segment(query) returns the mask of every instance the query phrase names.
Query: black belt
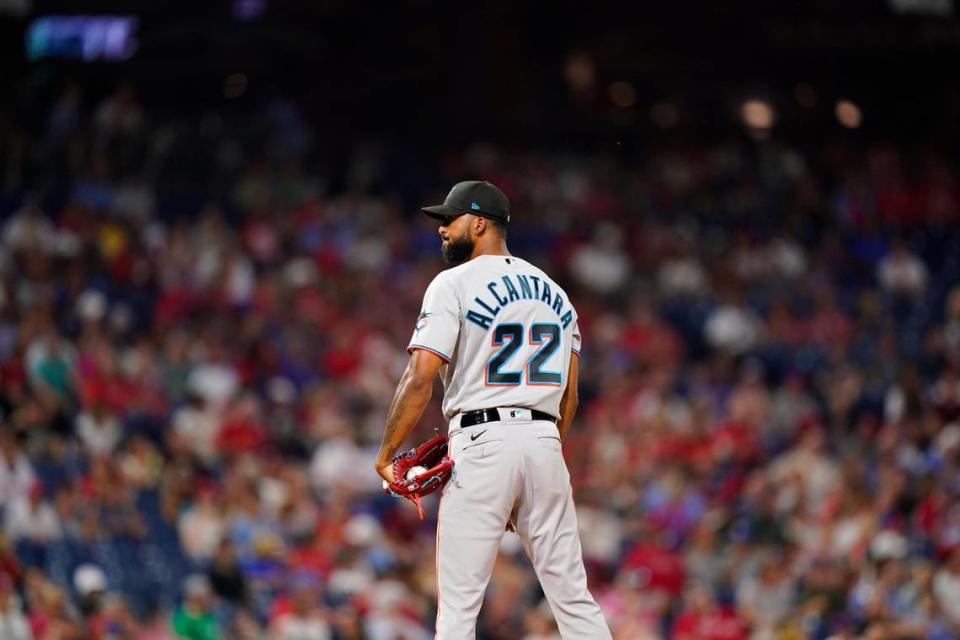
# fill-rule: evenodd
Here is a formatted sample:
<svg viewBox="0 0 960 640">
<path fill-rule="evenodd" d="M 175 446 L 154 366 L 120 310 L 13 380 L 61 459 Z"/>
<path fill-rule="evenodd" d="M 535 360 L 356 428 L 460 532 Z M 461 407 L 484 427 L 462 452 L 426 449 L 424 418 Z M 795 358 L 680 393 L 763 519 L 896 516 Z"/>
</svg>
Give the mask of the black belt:
<svg viewBox="0 0 960 640">
<path fill-rule="evenodd" d="M 463 413 L 460 422 L 460 428 L 474 426 L 480 424 L 502 420 L 498 409 L 484 409 Z M 556 423 L 558 418 L 544 412 L 536 410 L 530 410 L 532 420 L 543 420 Z"/>
</svg>

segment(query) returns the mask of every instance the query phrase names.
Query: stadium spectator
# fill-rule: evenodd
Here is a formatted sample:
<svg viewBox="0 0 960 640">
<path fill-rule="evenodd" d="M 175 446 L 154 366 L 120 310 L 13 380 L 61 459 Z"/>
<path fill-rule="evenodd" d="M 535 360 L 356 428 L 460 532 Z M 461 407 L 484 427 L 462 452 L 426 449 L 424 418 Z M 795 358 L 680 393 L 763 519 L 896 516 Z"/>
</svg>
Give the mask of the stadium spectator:
<svg viewBox="0 0 960 640">
<path fill-rule="evenodd" d="M 183 602 L 174 613 L 172 621 L 173 628 L 178 637 L 187 640 L 217 640 L 222 637 L 220 626 L 213 613 L 213 595 L 209 582 L 205 576 L 198 574 L 192 574 L 183 582 Z"/>
<path fill-rule="evenodd" d="M 14 588 L 13 580 L 7 574 L 0 574 L 0 636 L 8 640 L 32 640 L 33 636 L 27 619 L 23 611 L 20 599 Z"/>
</svg>

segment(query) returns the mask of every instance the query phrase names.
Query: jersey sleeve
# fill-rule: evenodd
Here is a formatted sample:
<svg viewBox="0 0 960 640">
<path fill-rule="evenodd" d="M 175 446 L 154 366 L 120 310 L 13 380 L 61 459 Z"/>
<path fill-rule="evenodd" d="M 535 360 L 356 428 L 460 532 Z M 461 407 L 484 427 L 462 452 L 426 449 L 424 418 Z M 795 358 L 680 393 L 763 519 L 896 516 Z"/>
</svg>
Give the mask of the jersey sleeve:
<svg viewBox="0 0 960 640">
<path fill-rule="evenodd" d="M 572 333 L 572 351 L 578 355 L 580 354 L 581 348 L 582 338 L 578 322 L 575 322 Z"/>
<path fill-rule="evenodd" d="M 415 328 L 407 349 L 410 354 L 416 349 L 424 349 L 441 357 L 445 362 L 449 362 L 456 344 L 461 324 L 461 310 L 456 292 L 449 279 L 440 274 L 429 286 L 425 293 L 421 310 L 417 318 Z"/>
</svg>

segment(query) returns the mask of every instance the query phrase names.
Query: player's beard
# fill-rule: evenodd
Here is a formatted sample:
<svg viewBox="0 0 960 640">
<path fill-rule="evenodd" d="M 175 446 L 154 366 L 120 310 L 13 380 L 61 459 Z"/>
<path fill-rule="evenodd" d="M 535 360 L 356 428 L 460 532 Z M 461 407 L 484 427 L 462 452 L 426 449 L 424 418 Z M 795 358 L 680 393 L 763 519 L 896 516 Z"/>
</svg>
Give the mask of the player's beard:
<svg viewBox="0 0 960 640">
<path fill-rule="evenodd" d="M 469 259 L 473 252 L 475 244 L 468 232 L 458 237 L 451 237 L 442 248 L 442 254 L 444 259 L 449 265 L 454 266 L 464 263 Z"/>
</svg>

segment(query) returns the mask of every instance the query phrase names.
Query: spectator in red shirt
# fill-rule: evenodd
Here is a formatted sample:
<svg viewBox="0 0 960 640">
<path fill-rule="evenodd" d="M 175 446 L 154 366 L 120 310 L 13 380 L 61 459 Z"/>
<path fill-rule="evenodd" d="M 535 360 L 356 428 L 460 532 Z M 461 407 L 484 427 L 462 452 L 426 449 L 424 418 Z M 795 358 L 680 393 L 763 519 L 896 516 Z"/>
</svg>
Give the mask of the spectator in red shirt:
<svg viewBox="0 0 960 640">
<path fill-rule="evenodd" d="M 749 629 L 745 623 L 732 608 L 719 605 L 711 592 L 704 586 L 695 583 L 688 586 L 684 595 L 684 606 L 673 623 L 672 638 L 676 640 L 746 640 L 749 636 Z"/>
<path fill-rule="evenodd" d="M 627 552 L 621 567 L 622 572 L 632 572 L 635 576 L 633 581 L 636 586 L 653 590 L 660 590 L 672 598 L 680 595 L 686 576 L 683 557 L 678 553 L 668 548 L 665 540 L 657 540 L 656 533 L 648 522 L 642 522 L 638 534 L 639 541 Z"/>
</svg>

